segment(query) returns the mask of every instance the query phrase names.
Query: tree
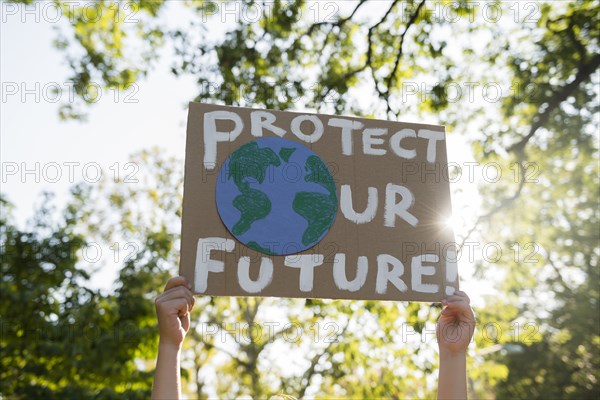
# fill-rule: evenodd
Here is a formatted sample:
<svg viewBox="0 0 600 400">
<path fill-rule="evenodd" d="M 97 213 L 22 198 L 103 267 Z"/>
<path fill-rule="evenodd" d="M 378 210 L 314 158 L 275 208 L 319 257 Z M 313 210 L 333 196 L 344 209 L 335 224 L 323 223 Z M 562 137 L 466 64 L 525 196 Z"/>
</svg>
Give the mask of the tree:
<svg viewBox="0 0 600 400">
<path fill-rule="evenodd" d="M 541 9 L 541 18 L 528 30 L 541 38 L 527 50 L 530 54 L 514 52 L 507 59 L 517 81 L 535 86 L 535 94 L 522 98 L 508 98 L 503 104 L 504 124 L 490 128 L 481 150 L 488 160 L 516 164 L 512 181 L 504 180 L 487 193 L 486 197 L 503 199 L 480 218 L 480 222 L 488 220 L 489 238 L 517 251 L 498 265 L 507 274 L 501 290 L 516 299 L 529 299 L 520 305 L 521 325 L 525 317 L 542 334 L 539 342 L 530 343 L 520 352 L 507 354 L 504 360 L 509 370 L 507 379 L 498 386 L 498 397 L 567 398 L 592 397 L 598 393 L 600 386 L 596 378 L 600 365 L 598 351 L 600 320 L 598 309 L 599 282 L 598 277 L 598 153 L 598 98 L 594 88 L 598 81 L 597 69 L 600 64 L 598 49 L 598 2 L 581 3 L 568 3 L 560 13 L 545 4 Z M 499 157 L 494 143 L 507 138 L 509 157 Z M 490 231 L 510 220 L 510 229 Z M 508 120 L 516 117 L 527 124 L 511 125 Z M 527 336 L 531 331 L 520 332 Z"/>
<path fill-rule="evenodd" d="M 2 271 L 0 313 L 2 367 L 0 393 L 11 398 L 79 399 L 94 398 L 117 398 L 140 399 L 149 397 L 152 373 L 139 369 L 135 362 L 138 357 L 152 358 L 156 351 L 148 344 L 157 340 L 152 308 L 139 309 L 140 303 L 134 292 L 141 282 L 139 275 L 135 280 L 127 281 L 130 266 L 123 269 L 121 277 L 124 287 L 115 293 L 107 295 L 89 288 L 90 266 L 81 266 L 81 254 L 87 243 L 78 231 L 78 222 L 82 216 L 76 203 L 85 202 L 86 191 L 77 186 L 73 192 L 73 200 L 60 216 L 62 221 L 55 221 L 56 212 L 48 207 L 50 196 L 43 198 L 44 204 L 36 214 L 29 230 L 19 230 L 11 220 L 10 204 L 2 198 L 2 216 L 0 232 L 2 247 L 0 257 Z"/>
</svg>

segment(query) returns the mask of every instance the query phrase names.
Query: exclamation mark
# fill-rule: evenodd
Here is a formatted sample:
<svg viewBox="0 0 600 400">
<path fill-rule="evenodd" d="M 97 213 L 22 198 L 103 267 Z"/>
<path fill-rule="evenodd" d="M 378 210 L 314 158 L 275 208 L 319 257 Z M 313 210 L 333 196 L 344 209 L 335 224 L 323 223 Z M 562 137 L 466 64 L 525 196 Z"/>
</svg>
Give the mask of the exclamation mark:
<svg viewBox="0 0 600 400">
<path fill-rule="evenodd" d="M 458 285 L 457 278 L 458 278 L 457 261 L 457 256 L 456 252 L 454 248 L 449 248 L 446 253 L 446 281 L 445 294 L 448 296 L 453 295 Z M 456 284 L 454 286 L 450 285 L 454 283 Z"/>
</svg>

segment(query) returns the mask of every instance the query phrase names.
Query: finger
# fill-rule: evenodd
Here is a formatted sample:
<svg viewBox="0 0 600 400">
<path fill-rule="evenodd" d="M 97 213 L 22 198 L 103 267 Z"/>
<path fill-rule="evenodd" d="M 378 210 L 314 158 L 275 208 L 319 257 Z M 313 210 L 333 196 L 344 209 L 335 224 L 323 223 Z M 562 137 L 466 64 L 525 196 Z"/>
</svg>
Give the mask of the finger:
<svg viewBox="0 0 600 400">
<path fill-rule="evenodd" d="M 456 302 L 448 304 L 442 311 L 442 315 L 449 316 L 459 317 L 462 321 L 474 321 L 474 314 L 470 306 L 465 302 Z"/>
<path fill-rule="evenodd" d="M 185 298 L 176 298 L 167 301 L 161 304 L 161 311 L 166 313 L 170 315 L 176 315 L 179 317 L 185 316 L 188 311 L 188 304 Z"/>
<path fill-rule="evenodd" d="M 181 276 L 177 276 L 169 279 L 165 287 L 164 291 L 166 291 L 176 286 L 182 285 L 186 286 L 191 289 L 191 285 L 185 277 Z"/>
<path fill-rule="evenodd" d="M 445 298 L 442 303 L 446 306 L 455 305 L 457 304 L 463 307 L 470 307 L 470 305 L 468 299 L 464 297 L 458 296 L 450 296 L 446 298 Z"/>
<path fill-rule="evenodd" d="M 470 299 L 466 292 L 459 290 L 454 293 L 454 295 L 455 295 L 465 298 L 470 305 Z"/>
<path fill-rule="evenodd" d="M 186 333 L 187 333 L 190 327 L 190 315 L 188 312 L 185 316 L 181 317 L 180 318 L 182 327 Z"/>
<path fill-rule="evenodd" d="M 189 298 L 191 303 L 194 296 L 191 290 L 184 286 L 176 286 L 166 291 L 159 296 L 159 297 L 164 298 L 171 298 L 179 296 L 185 296 Z"/>
<path fill-rule="evenodd" d="M 452 295 L 447 297 L 442 300 L 442 304 L 447 304 L 455 302 L 465 302 L 468 304 L 470 303 L 468 297 L 456 295 Z"/>
<path fill-rule="evenodd" d="M 187 302 L 190 312 L 195 302 L 195 298 L 190 290 L 182 286 L 177 286 L 167 291 L 158 297 L 156 301 L 158 303 L 164 303 L 170 300 L 179 298 L 183 298 Z"/>
<path fill-rule="evenodd" d="M 188 306 L 188 311 L 191 311 L 195 303 L 195 299 L 191 293 L 185 291 L 185 289 L 178 289 L 180 290 L 175 290 L 166 294 L 160 299 L 159 299 L 158 303 L 163 303 L 167 301 L 180 298 L 185 300 Z"/>
<path fill-rule="evenodd" d="M 453 311 L 456 310 L 464 311 L 469 310 L 471 309 L 470 305 L 465 301 L 455 301 L 447 304 L 446 305 L 444 309 L 448 309 Z"/>
</svg>

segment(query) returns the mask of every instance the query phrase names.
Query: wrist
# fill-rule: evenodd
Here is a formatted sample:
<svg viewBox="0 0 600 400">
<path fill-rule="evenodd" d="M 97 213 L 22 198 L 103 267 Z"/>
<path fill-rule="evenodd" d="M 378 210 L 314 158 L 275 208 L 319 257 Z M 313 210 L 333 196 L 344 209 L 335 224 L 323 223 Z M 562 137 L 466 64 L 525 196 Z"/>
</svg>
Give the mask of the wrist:
<svg viewBox="0 0 600 400">
<path fill-rule="evenodd" d="M 159 339 L 159 345 L 158 347 L 160 352 L 171 354 L 179 354 L 183 345 L 181 343 L 179 344 L 171 342 L 165 340 L 161 339 Z"/>
<path fill-rule="evenodd" d="M 445 349 L 440 349 L 439 353 L 441 358 L 449 359 L 454 360 L 466 360 L 466 350 L 454 351 L 449 350 Z"/>
</svg>

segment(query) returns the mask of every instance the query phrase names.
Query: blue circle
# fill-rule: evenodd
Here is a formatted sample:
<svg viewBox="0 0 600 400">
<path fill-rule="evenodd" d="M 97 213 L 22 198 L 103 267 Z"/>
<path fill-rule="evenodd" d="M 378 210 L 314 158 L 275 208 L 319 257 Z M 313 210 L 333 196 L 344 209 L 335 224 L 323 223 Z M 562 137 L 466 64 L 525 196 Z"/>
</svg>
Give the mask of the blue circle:
<svg viewBox="0 0 600 400">
<path fill-rule="evenodd" d="M 331 227 L 337 214 L 338 198 L 335 182 L 329 169 L 318 155 L 302 144 L 288 139 L 270 137 L 257 139 L 241 146 L 232 153 L 221 166 L 216 185 L 216 198 L 217 208 L 221 219 L 229 231 L 242 243 L 249 247 L 266 254 L 279 255 L 295 254 L 310 248 L 322 240 Z"/>
</svg>

